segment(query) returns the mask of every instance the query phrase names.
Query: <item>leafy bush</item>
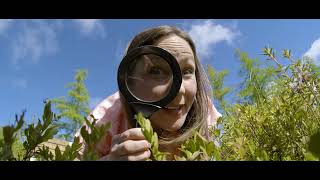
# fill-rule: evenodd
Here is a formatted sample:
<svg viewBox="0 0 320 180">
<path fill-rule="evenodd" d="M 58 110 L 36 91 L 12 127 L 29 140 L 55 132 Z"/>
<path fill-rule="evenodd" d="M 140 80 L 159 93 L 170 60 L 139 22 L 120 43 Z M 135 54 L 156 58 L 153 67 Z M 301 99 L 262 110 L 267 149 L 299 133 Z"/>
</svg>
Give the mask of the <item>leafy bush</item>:
<svg viewBox="0 0 320 180">
<path fill-rule="evenodd" d="M 269 66 L 261 68 L 257 62 L 249 58 L 245 52 L 237 51 L 242 64 L 242 72 L 245 77 L 240 91 L 238 95 L 238 103 L 233 104 L 223 105 L 224 116 L 218 121 L 223 128 L 224 132 L 218 140 L 221 145 L 220 149 L 222 160 L 317 160 L 309 151 L 308 144 L 311 136 L 318 132 L 320 120 L 320 108 L 319 104 L 320 100 L 319 89 L 320 83 L 319 79 L 320 71 L 310 59 L 293 60 L 290 50 L 283 50 L 283 57 L 290 62 L 286 67 L 280 64 L 272 48 L 264 48 L 263 52 L 267 57 L 269 61 L 273 61 L 277 67 Z M 218 77 L 213 73 L 209 72 L 216 72 L 212 69 L 208 72 L 213 81 Z M 219 96 L 215 95 L 215 98 L 219 100 L 221 105 L 225 103 Z M 316 155 L 316 151 L 311 151 Z"/>
<path fill-rule="evenodd" d="M 18 161 L 30 161 L 30 159 L 34 157 L 39 160 L 50 160 L 48 161 L 57 160 L 59 161 L 64 160 L 74 160 L 82 155 L 84 160 L 95 160 L 99 157 L 97 155 L 93 149 L 93 145 L 97 143 L 111 126 L 111 124 L 107 124 L 99 127 L 95 127 L 96 120 L 92 115 L 93 121 L 91 122 L 86 119 L 86 123 L 88 127 L 84 126 L 81 129 L 81 134 L 84 139 L 84 142 L 80 144 L 79 137 L 75 137 L 71 146 L 67 145 L 63 153 L 57 145 L 53 154 L 48 147 L 40 144 L 46 141 L 53 138 L 58 132 L 58 127 L 55 122 L 59 120 L 60 117 L 57 117 L 51 110 L 51 103 L 49 100 L 45 105 L 42 120 L 39 119 L 37 124 L 31 124 L 23 131 L 24 133 L 25 139 L 18 139 L 17 136 L 18 132 L 22 130 L 22 127 L 25 121 L 24 116 L 25 112 L 22 113 L 19 119 L 16 115 L 16 125 L 7 126 L 3 127 L 3 139 L 0 139 L 0 156 L 1 160 Z M 23 144 L 22 152 L 25 152 L 21 155 L 13 152 L 13 148 L 15 143 Z M 83 154 L 79 154 L 82 147 L 84 143 L 89 144 L 88 148 L 84 149 Z"/>
</svg>

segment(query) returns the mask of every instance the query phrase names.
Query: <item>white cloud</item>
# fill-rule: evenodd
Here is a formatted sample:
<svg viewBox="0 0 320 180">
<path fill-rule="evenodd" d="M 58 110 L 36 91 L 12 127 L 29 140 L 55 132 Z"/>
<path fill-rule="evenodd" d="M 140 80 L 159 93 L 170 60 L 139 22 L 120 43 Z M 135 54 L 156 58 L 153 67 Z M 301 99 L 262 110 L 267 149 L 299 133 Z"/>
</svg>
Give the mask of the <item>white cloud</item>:
<svg viewBox="0 0 320 180">
<path fill-rule="evenodd" d="M 92 97 L 94 98 L 90 98 L 90 100 L 89 105 L 90 109 L 94 109 L 101 101 L 102 103 L 103 98 L 99 97 Z"/>
<path fill-rule="evenodd" d="M 18 32 L 13 42 L 12 53 L 13 51 L 13 64 L 18 65 L 20 61 L 25 60 L 29 61 L 30 59 L 32 63 L 38 63 L 43 56 L 53 54 L 57 52 L 58 48 L 58 43 L 56 38 L 56 34 L 55 30 L 49 23 L 42 20 L 35 20 L 31 21 L 28 21 L 28 23 L 23 24 L 21 31 Z"/>
<path fill-rule="evenodd" d="M 306 56 L 307 56 L 315 60 L 315 63 L 318 65 L 320 65 L 320 38 L 316 40 L 312 43 L 312 44 L 310 49 L 303 55 Z"/>
<path fill-rule="evenodd" d="M 15 79 L 12 81 L 12 85 L 17 88 L 22 88 L 23 89 L 27 88 L 27 80 L 23 79 Z"/>
<path fill-rule="evenodd" d="M 1 36 L 4 32 L 8 31 L 7 30 L 10 26 L 12 22 L 12 20 L 2 19 L 0 19 L 0 34 Z"/>
<path fill-rule="evenodd" d="M 0 20 L 0 35 L 4 35 L 10 29 L 8 28 L 15 30 L 10 32 L 10 37 L 6 38 L 10 42 L 11 46 L 9 46 L 11 53 L 11 60 L 16 69 L 20 69 L 21 64 L 22 62 L 29 63 L 37 64 L 40 60 L 50 55 L 52 55 L 58 52 L 59 48 L 58 38 L 59 32 L 65 29 L 67 22 L 73 26 L 77 25 L 76 26 L 80 32 L 80 34 L 89 37 L 106 37 L 106 32 L 101 20 L 92 19 L 64 20 L 41 20 L 38 19 L 34 20 Z"/>
<path fill-rule="evenodd" d="M 235 37 L 240 33 L 236 32 L 235 27 L 227 27 L 219 24 L 215 24 L 212 20 L 207 20 L 200 23 L 194 23 L 190 25 L 188 32 L 192 38 L 195 42 L 199 56 L 203 58 L 205 58 L 211 55 L 212 47 L 218 43 L 226 41 L 228 44 L 232 44 Z"/>
<path fill-rule="evenodd" d="M 88 37 L 90 36 L 97 35 L 103 38 L 105 38 L 106 34 L 105 29 L 101 21 L 102 20 L 92 19 L 78 19 L 74 21 L 80 26 L 80 31 L 83 35 Z"/>
</svg>

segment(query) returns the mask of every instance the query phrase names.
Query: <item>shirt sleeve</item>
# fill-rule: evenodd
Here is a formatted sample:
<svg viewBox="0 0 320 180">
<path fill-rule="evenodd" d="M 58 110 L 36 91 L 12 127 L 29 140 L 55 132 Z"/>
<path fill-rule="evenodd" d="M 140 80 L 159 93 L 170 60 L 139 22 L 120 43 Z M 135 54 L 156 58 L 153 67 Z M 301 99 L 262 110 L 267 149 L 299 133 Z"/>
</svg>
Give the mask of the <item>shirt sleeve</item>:
<svg viewBox="0 0 320 180">
<path fill-rule="evenodd" d="M 91 113 L 94 117 L 96 120 L 97 118 L 96 126 L 98 126 L 106 124 L 110 122 L 111 123 L 111 127 L 109 130 L 95 146 L 95 149 L 99 156 L 103 156 L 108 154 L 110 152 L 112 143 L 112 137 L 113 135 L 121 133 L 125 129 L 127 124 L 126 122 L 122 104 L 120 100 L 119 93 L 119 92 L 116 93 L 110 96 L 105 99 L 100 103 L 97 106 Z M 84 144 L 83 145 L 81 155 L 85 149 L 87 145 L 82 141 L 84 141 L 80 134 L 80 130 L 77 134 L 80 138 L 80 142 Z M 92 122 L 93 120 L 89 115 L 88 120 Z M 90 129 L 84 124 L 88 131 L 90 134 Z"/>
<path fill-rule="evenodd" d="M 207 121 L 208 125 L 209 126 L 213 126 L 217 123 L 217 119 L 220 117 L 222 117 L 222 116 L 217 110 L 211 100 L 209 102 L 208 117 Z"/>
</svg>

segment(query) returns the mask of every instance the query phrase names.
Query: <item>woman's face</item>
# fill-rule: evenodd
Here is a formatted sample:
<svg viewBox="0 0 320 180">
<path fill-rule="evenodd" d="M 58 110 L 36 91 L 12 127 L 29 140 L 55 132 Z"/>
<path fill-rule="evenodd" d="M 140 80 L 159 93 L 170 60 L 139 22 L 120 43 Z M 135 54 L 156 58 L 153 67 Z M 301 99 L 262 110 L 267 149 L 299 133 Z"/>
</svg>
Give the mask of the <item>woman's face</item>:
<svg viewBox="0 0 320 180">
<path fill-rule="evenodd" d="M 183 39 L 176 35 L 172 35 L 164 38 L 154 45 L 164 49 L 171 53 L 176 59 L 179 64 L 181 70 L 182 76 L 182 83 L 179 92 L 176 97 L 171 103 L 166 106 L 169 109 L 162 109 L 156 112 L 152 115 L 150 119 L 154 127 L 163 129 L 167 131 L 173 132 L 179 130 L 185 122 L 187 115 L 194 101 L 197 90 L 197 85 L 195 73 L 196 68 L 195 63 L 194 55 L 192 50 L 189 44 Z"/>
</svg>

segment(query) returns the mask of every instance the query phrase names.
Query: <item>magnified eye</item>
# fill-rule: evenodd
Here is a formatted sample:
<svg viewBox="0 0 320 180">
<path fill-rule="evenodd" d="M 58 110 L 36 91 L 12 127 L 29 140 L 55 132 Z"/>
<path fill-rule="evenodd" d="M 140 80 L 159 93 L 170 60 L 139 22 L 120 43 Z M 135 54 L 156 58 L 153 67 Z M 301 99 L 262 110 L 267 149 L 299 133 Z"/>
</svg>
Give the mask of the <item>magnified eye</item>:
<svg viewBox="0 0 320 180">
<path fill-rule="evenodd" d="M 152 67 L 151 69 L 150 67 L 149 74 L 152 75 L 160 75 L 164 73 L 160 68 L 156 67 Z"/>
<path fill-rule="evenodd" d="M 148 73 L 152 79 L 160 80 L 164 80 L 168 78 L 169 74 L 165 70 L 160 67 L 154 66 L 155 67 L 151 67 L 148 72 Z"/>
</svg>

